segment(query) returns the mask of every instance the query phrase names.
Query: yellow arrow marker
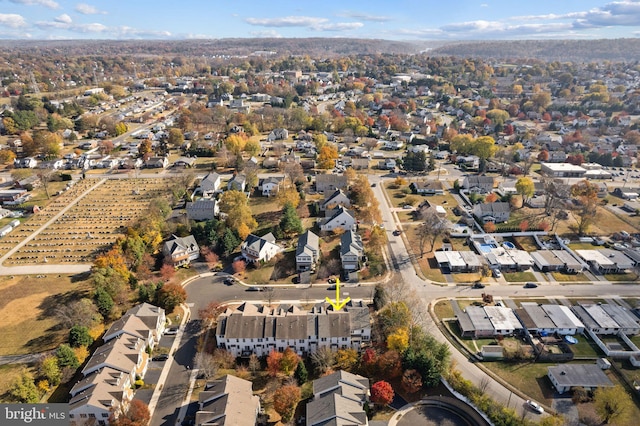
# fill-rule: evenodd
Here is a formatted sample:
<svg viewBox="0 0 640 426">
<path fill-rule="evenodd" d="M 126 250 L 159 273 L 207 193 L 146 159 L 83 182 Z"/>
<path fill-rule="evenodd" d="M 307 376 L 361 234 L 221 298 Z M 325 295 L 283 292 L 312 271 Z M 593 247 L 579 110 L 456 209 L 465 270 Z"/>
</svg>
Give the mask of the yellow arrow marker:
<svg viewBox="0 0 640 426">
<path fill-rule="evenodd" d="M 330 299 L 327 297 L 325 298 L 328 303 L 331 304 L 336 311 L 341 309 L 351 300 L 350 297 L 348 297 L 342 301 L 340 299 L 340 283 L 339 279 L 336 279 L 336 295 L 335 302 Z"/>
</svg>

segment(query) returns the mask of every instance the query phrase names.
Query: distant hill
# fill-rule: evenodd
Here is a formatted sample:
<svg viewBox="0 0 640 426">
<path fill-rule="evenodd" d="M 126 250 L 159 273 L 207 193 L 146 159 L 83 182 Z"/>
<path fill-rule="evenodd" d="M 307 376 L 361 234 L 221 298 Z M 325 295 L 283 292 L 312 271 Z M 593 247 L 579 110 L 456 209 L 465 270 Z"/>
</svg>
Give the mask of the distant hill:
<svg viewBox="0 0 640 426">
<path fill-rule="evenodd" d="M 367 39 L 333 38 L 238 38 L 232 39 L 176 40 L 169 41 L 161 40 L 102 40 L 30 41 L 4 40 L 0 41 L 0 48 L 9 50 L 13 49 L 25 52 L 41 52 L 52 51 L 57 54 L 84 55 L 89 52 L 95 55 L 119 54 L 132 55 L 175 55 L 198 56 L 229 55 L 236 56 L 249 55 L 255 52 L 273 52 L 277 55 L 309 55 L 314 57 L 380 53 L 397 54 L 409 54 L 418 53 L 426 43 L 417 44 L 409 42 Z"/>
<path fill-rule="evenodd" d="M 640 60 L 640 39 L 636 38 L 626 39 L 574 40 L 536 40 L 459 42 L 447 44 L 429 51 L 429 55 L 434 55 L 504 59 L 536 59 L 548 61 L 594 62 L 607 60 L 617 62 L 623 61 L 634 62 Z"/>
</svg>

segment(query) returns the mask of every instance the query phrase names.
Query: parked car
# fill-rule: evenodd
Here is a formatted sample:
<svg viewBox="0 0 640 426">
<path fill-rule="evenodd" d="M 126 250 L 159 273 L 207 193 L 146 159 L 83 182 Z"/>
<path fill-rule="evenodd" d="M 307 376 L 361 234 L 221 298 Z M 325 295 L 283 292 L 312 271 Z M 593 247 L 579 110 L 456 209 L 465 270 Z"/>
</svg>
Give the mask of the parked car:
<svg viewBox="0 0 640 426">
<path fill-rule="evenodd" d="M 250 291 L 255 292 L 260 291 L 264 291 L 263 287 L 256 286 L 252 286 L 246 289 L 248 290 L 245 291 Z"/>
<path fill-rule="evenodd" d="M 178 331 L 178 328 L 174 327 L 173 328 L 169 328 L 165 330 L 164 334 L 167 335 L 176 335 Z"/>
<path fill-rule="evenodd" d="M 473 288 L 476 289 L 480 289 L 485 288 L 485 285 L 482 283 L 478 281 L 474 283 Z"/>
<path fill-rule="evenodd" d="M 371 186 L 372 187 L 376 187 L 377 184 L 376 183 L 372 183 Z"/>
<path fill-rule="evenodd" d="M 500 270 L 496 269 L 494 269 L 493 272 L 493 276 L 496 278 L 501 278 L 502 276 L 502 274 Z"/>
<path fill-rule="evenodd" d="M 413 206 L 408 204 L 405 205 L 404 204 L 402 208 L 407 210 L 412 209 L 413 209 Z"/>
<path fill-rule="evenodd" d="M 223 281 L 225 285 L 233 285 L 235 281 L 235 279 L 230 277 L 226 278 Z"/>
<path fill-rule="evenodd" d="M 533 282 L 526 282 L 524 286 L 526 288 L 537 288 L 538 286 L 538 284 Z"/>
<path fill-rule="evenodd" d="M 539 414 L 543 414 L 544 413 L 544 409 L 537 403 L 533 401 L 529 400 L 527 400 L 526 403 L 527 407 Z"/>
<path fill-rule="evenodd" d="M 158 355 L 153 357 L 152 360 L 153 361 L 164 361 L 168 360 L 169 356 L 168 354 L 160 354 Z"/>
</svg>

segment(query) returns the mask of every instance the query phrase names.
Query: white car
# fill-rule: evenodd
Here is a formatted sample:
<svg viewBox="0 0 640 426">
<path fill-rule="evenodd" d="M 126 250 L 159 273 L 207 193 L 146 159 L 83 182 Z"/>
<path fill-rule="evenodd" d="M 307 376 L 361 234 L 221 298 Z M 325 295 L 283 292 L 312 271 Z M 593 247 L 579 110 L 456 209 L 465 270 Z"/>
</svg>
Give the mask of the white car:
<svg viewBox="0 0 640 426">
<path fill-rule="evenodd" d="M 537 403 L 533 401 L 527 399 L 526 404 L 530 409 L 539 414 L 543 414 L 544 413 L 544 409 Z"/>
</svg>

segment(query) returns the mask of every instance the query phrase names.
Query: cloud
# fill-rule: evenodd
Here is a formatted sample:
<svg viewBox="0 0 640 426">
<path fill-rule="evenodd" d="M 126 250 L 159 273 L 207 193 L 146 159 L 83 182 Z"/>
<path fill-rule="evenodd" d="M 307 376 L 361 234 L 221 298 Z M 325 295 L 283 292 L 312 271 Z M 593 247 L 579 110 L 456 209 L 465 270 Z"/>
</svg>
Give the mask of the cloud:
<svg viewBox="0 0 640 426">
<path fill-rule="evenodd" d="M 66 24 L 70 24 L 72 22 L 72 18 L 67 14 L 63 14 L 59 16 L 53 19 L 55 20 L 53 21 Z"/>
<path fill-rule="evenodd" d="M 481 2 L 480 7 L 486 8 L 490 6 L 486 3 L 482 3 Z"/>
<path fill-rule="evenodd" d="M 86 15 L 97 14 L 107 14 L 107 12 L 106 11 L 102 11 L 91 5 L 83 3 L 80 3 L 76 5 L 75 10 L 79 13 Z"/>
<path fill-rule="evenodd" d="M 337 14 L 337 16 L 341 17 L 359 19 L 359 20 L 375 22 L 387 22 L 393 19 L 389 16 L 375 15 L 371 15 L 364 13 L 352 11 L 346 11 Z"/>
<path fill-rule="evenodd" d="M 58 3 L 52 0 L 10 0 L 12 3 L 28 5 L 38 5 L 53 9 L 57 9 L 60 7 Z"/>
<path fill-rule="evenodd" d="M 11 28 L 18 28 L 23 27 L 27 25 L 25 19 L 21 15 L 15 14 L 0 14 L 0 26 L 3 26 Z"/>
<path fill-rule="evenodd" d="M 248 24 L 257 26 L 283 28 L 286 27 L 299 27 L 308 28 L 317 31 L 346 31 L 362 27 L 364 24 L 357 22 L 332 23 L 327 18 L 323 18 L 303 16 L 287 16 L 289 17 L 271 18 L 246 18 L 245 20 Z"/>
</svg>

